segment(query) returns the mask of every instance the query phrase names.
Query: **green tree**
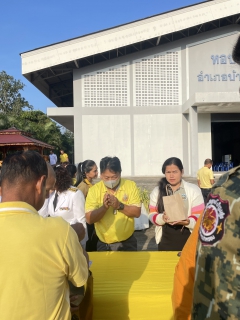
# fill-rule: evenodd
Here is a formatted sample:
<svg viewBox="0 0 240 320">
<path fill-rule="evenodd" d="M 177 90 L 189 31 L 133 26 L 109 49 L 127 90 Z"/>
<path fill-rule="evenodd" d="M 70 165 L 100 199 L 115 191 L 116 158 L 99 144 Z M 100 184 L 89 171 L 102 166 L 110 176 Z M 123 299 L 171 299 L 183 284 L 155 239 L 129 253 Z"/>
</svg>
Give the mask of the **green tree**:
<svg viewBox="0 0 240 320">
<path fill-rule="evenodd" d="M 70 162 L 74 163 L 74 136 L 72 132 L 64 128 L 62 131 L 61 144 L 61 149 L 62 149 L 68 154 L 69 160 Z"/>
<path fill-rule="evenodd" d="M 7 129 L 11 127 L 15 127 L 31 134 L 33 138 L 40 140 L 55 147 L 57 154 L 62 148 L 69 155 L 69 159 L 73 160 L 73 148 L 74 142 L 73 133 L 68 130 L 63 128 L 41 111 L 33 110 L 33 108 L 24 97 L 22 97 L 20 92 L 25 86 L 22 82 L 9 75 L 3 70 L 0 74 L 0 130 Z"/>
<path fill-rule="evenodd" d="M 74 141 L 73 133 L 70 131 L 62 127 L 54 121 L 41 111 L 37 110 L 32 111 L 23 111 L 19 113 L 18 117 L 11 114 L 0 113 L 0 130 L 7 129 L 11 127 L 15 127 L 20 130 L 22 130 L 31 134 L 32 138 L 42 141 L 51 145 L 55 147 L 56 152 L 59 157 L 60 149 L 64 149 L 64 150 L 69 156 L 69 158 L 73 163 L 74 159 L 73 151 Z"/>
<path fill-rule="evenodd" d="M 60 155 L 60 149 L 64 149 L 65 152 L 69 155 L 69 159 L 73 162 L 73 152 L 74 138 L 72 132 L 62 127 L 54 121 L 50 119 L 47 115 L 40 111 L 36 111 L 23 111 L 18 119 L 18 128 L 22 130 L 27 131 L 32 134 L 32 137 L 45 142 L 55 147 L 56 152 Z"/>
<path fill-rule="evenodd" d="M 3 113 L 0 113 L 0 130 L 8 129 L 10 127 L 14 126 L 15 121 L 16 123 L 16 119 L 15 117 L 11 115 L 7 115 Z"/>
<path fill-rule="evenodd" d="M 32 110 L 33 108 L 28 102 L 21 94 L 20 91 L 22 91 L 25 85 L 19 80 L 13 79 L 15 78 L 9 75 L 4 71 L 3 71 L 1 72 L 0 73 L 0 112 L 4 113 L 5 114 L 11 114 L 17 116 L 19 115 L 21 111 L 26 110 Z"/>
<path fill-rule="evenodd" d="M 31 133 L 32 137 L 54 146 L 57 148 L 61 146 L 62 138 L 61 127 L 57 123 L 52 120 L 45 114 L 41 111 L 38 110 L 26 111 L 21 112 L 18 118 L 17 128 Z"/>
</svg>

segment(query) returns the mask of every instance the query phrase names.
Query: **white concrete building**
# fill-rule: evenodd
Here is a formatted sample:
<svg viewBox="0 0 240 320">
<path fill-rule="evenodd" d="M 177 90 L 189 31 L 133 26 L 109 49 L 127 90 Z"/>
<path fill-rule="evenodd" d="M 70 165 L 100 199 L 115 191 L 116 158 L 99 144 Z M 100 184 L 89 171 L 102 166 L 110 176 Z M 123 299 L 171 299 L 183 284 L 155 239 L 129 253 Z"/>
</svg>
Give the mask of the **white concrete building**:
<svg viewBox="0 0 240 320">
<path fill-rule="evenodd" d="M 212 158 L 216 161 L 222 161 L 222 155 L 231 154 L 234 162 L 240 161 L 240 67 L 233 62 L 231 54 L 233 47 L 240 32 L 240 0 L 217 0 L 201 3 L 98 32 L 33 50 L 21 54 L 23 75 L 55 104 L 59 108 L 48 108 L 47 115 L 75 133 L 75 163 L 87 159 L 93 159 L 98 163 L 103 156 L 118 156 L 122 163 L 123 175 L 134 176 L 160 175 L 162 163 L 169 157 L 174 156 L 182 159 L 186 174 L 195 176 L 196 172 L 203 164 L 204 158 Z"/>
</svg>

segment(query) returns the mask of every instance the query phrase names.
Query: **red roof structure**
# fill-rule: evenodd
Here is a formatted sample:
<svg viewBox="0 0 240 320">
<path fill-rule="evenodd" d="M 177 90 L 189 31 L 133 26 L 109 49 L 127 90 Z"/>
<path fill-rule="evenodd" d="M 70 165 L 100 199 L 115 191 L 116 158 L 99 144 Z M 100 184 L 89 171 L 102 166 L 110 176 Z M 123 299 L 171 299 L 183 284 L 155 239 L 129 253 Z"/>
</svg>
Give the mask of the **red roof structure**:
<svg viewBox="0 0 240 320">
<path fill-rule="evenodd" d="M 4 130 L 0 130 L 0 150 L 3 154 L 4 159 L 7 153 L 7 152 L 11 151 L 32 150 L 36 150 L 41 154 L 43 155 L 43 150 L 46 149 L 54 149 L 54 147 L 48 144 L 38 140 L 31 137 L 31 134 L 15 128 L 16 127 L 11 127 L 11 128 Z"/>
</svg>

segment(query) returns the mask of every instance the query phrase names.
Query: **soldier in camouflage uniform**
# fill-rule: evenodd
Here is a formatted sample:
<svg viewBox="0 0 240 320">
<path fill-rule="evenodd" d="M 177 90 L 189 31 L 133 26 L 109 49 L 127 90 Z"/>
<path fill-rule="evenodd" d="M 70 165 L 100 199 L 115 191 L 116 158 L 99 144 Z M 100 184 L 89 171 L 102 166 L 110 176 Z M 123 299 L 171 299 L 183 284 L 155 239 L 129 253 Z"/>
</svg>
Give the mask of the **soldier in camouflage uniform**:
<svg viewBox="0 0 240 320">
<path fill-rule="evenodd" d="M 195 277 L 193 302 L 192 311 L 192 319 L 214 319 L 219 320 L 226 319 L 240 319 L 240 167 L 232 169 L 229 173 L 222 176 L 217 184 L 215 184 L 209 197 L 208 201 L 199 229 L 199 239 L 197 249 L 196 272 Z"/>
<path fill-rule="evenodd" d="M 201 219 L 198 219 L 198 222 L 182 251 L 180 259 L 175 271 L 172 301 L 175 320 L 202 320 L 206 319 L 217 320 L 235 320 L 240 319 L 240 166 L 231 170 L 220 178 L 217 184 L 214 185 L 208 199 L 206 207 Z M 240 36 L 233 52 L 233 59 L 240 65 Z"/>
<path fill-rule="evenodd" d="M 175 271 L 172 299 L 174 315 L 174 319 L 181 320 L 202 320 L 206 319 L 217 320 L 240 319 L 240 166 L 233 169 L 224 175 L 219 179 L 218 183 L 214 185 L 204 212 L 202 218 L 199 218 L 197 223 L 192 233 L 182 251 L 180 259 Z M 196 246 L 197 248 L 197 258 L 195 267 Z M 191 307 L 192 309 L 192 318 L 191 315 Z"/>
</svg>

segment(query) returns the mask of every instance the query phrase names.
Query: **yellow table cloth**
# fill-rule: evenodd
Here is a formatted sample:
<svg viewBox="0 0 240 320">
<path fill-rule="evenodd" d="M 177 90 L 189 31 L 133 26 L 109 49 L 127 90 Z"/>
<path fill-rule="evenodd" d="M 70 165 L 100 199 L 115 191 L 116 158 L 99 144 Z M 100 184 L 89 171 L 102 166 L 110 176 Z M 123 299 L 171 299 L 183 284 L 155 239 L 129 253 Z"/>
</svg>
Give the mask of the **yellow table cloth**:
<svg viewBox="0 0 240 320">
<path fill-rule="evenodd" d="M 89 255 L 92 262 L 91 271 L 93 272 L 94 284 L 94 295 L 93 299 L 94 307 L 94 312 L 93 319 L 96 320 L 160 320 L 172 320 L 172 314 L 171 295 L 172 291 L 174 270 L 179 258 L 176 252 L 153 252 L 144 251 L 140 252 L 90 252 Z"/>
</svg>

